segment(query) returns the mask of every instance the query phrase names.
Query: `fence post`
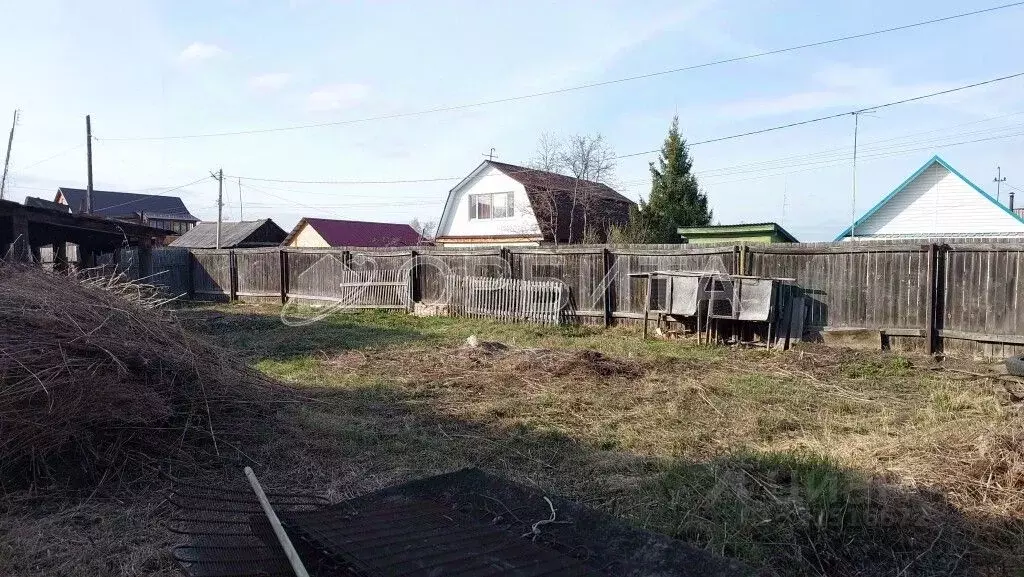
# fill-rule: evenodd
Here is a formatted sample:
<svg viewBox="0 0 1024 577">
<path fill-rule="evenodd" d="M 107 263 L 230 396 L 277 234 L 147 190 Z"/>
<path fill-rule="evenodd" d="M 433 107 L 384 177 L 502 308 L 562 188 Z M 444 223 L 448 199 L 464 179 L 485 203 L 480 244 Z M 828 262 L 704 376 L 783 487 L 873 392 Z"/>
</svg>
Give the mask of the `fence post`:
<svg viewBox="0 0 1024 577">
<path fill-rule="evenodd" d="M 513 266 L 512 250 L 504 246 L 500 250 L 500 257 L 506 262 L 508 269 L 509 274 L 509 278 L 515 278 L 515 272 Z"/>
<path fill-rule="evenodd" d="M 147 277 L 153 274 L 152 265 L 152 239 L 148 237 L 140 238 L 137 248 L 137 259 L 140 278 Z M 65 258 L 66 261 L 66 253 Z"/>
<path fill-rule="evenodd" d="M 185 264 L 186 262 L 186 291 L 190 300 L 194 300 L 195 296 L 195 281 L 194 283 L 195 256 L 191 249 L 184 249 L 186 253 Z M 146 274 L 142 269 L 141 257 L 139 260 L 140 274 Z"/>
<path fill-rule="evenodd" d="M 611 252 L 606 245 L 602 250 L 603 267 L 602 282 L 604 285 L 604 293 L 603 297 L 604 303 L 604 325 L 606 329 L 611 326 L 613 318 L 613 291 L 614 279 L 608 282 L 607 277 L 612 268 L 612 261 L 613 257 Z"/>
<path fill-rule="evenodd" d="M 927 245 L 927 279 L 925 328 L 924 332 L 926 353 L 930 355 L 934 354 L 936 350 L 936 323 L 937 283 L 938 264 L 937 259 L 938 248 L 936 244 Z"/>
<path fill-rule="evenodd" d="M 419 301 L 420 297 L 418 262 L 418 252 L 414 249 L 410 251 L 411 266 L 409 272 L 408 285 L 408 299 L 407 310 L 412 313 L 415 308 L 415 303 Z"/>
<path fill-rule="evenodd" d="M 229 302 L 235 302 L 237 299 L 238 275 L 236 255 L 234 250 L 229 250 L 228 254 L 229 268 Z"/>
<path fill-rule="evenodd" d="M 279 284 L 281 301 L 282 305 L 287 304 L 288 286 L 288 259 L 286 250 L 282 248 L 279 252 L 280 272 Z"/>
</svg>

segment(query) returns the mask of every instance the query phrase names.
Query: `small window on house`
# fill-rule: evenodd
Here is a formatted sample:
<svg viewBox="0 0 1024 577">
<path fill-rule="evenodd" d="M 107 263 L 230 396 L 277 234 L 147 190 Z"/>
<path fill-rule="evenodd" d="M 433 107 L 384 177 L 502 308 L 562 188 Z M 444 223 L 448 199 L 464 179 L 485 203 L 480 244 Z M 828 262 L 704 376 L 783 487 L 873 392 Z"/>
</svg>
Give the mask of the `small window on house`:
<svg viewBox="0 0 1024 577">
<path fill-rule="evenodd" d="M 506 218 L 513 216 L 513 192 L 503 192 L 501 193 L 477 194 L 469 195 L 470 211 L 470 219 L 478 219 Z"/>
</svg>

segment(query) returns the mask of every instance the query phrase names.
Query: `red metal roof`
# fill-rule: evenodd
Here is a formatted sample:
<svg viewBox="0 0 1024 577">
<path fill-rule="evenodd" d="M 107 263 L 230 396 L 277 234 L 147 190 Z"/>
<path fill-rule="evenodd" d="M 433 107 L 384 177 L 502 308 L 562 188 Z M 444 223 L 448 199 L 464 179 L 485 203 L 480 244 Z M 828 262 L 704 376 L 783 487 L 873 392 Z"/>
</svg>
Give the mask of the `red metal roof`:
<svg viewBox="0 0 1024 577">
<path fill-rule="evenodd" d="M 313 228 L 331 246 L 378 247 L 405 246 L 413 246 L 421 244 L 421 238 L 417 231 L 407 224 L 358 221 L 315 218 L 304 218 L 296 227 L 294 234 L 298 231 L 304 222 Z"/>
</svg>

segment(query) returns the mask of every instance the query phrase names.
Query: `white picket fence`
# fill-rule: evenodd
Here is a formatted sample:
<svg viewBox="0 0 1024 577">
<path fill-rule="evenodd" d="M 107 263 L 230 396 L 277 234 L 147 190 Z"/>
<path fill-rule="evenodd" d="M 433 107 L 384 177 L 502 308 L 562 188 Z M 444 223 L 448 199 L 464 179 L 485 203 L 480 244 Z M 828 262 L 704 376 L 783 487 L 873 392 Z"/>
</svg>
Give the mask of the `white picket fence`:
<svg viewBox="0 0 1024 577">
<path fill-rule="evenodd" d="M 506 322 L 532 322 L 549 325 L 560 325 L 565 319 L 564 312 L 569 301 L 568 289 L 564 283 L 552 280 L 531 280 L 445 275 L 446 301 L 449 315 L 456 316 L 493 318 Z"/>
</svg>

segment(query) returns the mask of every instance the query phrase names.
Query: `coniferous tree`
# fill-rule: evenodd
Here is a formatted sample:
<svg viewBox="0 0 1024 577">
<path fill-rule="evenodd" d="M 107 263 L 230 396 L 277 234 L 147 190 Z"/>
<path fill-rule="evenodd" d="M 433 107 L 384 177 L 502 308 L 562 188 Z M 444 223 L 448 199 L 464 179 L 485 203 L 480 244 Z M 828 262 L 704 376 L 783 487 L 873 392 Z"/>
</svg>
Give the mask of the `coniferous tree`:
<svg viewBox="0 0 1024 577">
<path fill-rule="evenodd" d="M 696 177 L 692 172 L 692 161 L 685 139 L 680 135 L 677 115 L 673 120 L 657 163 L 650 163 L 652 185 L 649 198 L 640 205 L 640 216 L 643 220 L 643 228 L 649 232 L 649 242 L 674 243 L 681 241 L 677 231 L 677 227 L 702 226 L 710 224 L 712 217 L 706 194 L 702 192 Z"/>
</svg>

